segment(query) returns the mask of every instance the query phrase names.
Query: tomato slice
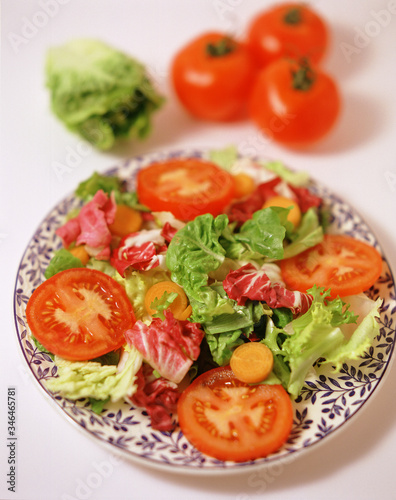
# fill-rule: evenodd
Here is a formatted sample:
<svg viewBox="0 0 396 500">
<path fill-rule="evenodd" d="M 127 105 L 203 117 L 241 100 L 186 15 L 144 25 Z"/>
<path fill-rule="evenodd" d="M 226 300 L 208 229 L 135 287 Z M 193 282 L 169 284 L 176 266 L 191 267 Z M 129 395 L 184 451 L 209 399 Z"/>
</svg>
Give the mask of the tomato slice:
<svg viewBox="0 0 396 500">
<path fill-rule="evenodd" d="M 258 385 L 250 385 L 238 380 L 229 366 L 212 369 L 199 376 L 182 394 L 178 403 L 178 416 L 181 429 L 188 440 L 200 451 L 223 461 L 229 460 L 239 462 L 248 461 L 267 456 L 280 448 L 286 441 L 291 431 L 293 420 L 293 411 L 290 397 L 282 386 L 262 384 Z"/>
<path fill-rule="evenodd" d="M 153 211 L 170 211 L 177 218 L 184 221 L 193 219 L 200 214 L 211 213 L 214 217 L 222 213 L 233 197 L 234 183 L 232 176 L 212 163 L 194 158 L 187 159 L 173 159 L 160 163 L 156 163 L 140 171 L 137 178 L 137 191 L 140 202 L 147 206 Z"/>
<path fill-rule="evenodd" d="M 135 322 L 132 306 L 123 287 L 107 275 L 99 271 L 85 268 L 73 268 L 58 273 L 44 282 L 33 292 L 26 309 L 27 321 L 33 335 L 39 342 L 51 352 L 65 359 L 79 361 L 92 359 L 119 348 L 125 343 L 124 331 L 132 327 Z"/>
<path fill-rule="evenodd" d="M 331 297 L 341 297 L 361 293 L 369 289 L 380 277 L 382 269 L 382 257 L 374 247 L 348 236 L 342 235 L 325 235 L 324 240 L 319 244 L 294 257 L 281 262 L 282 277 L 288 287 L 296 291 L 304 292 L 315 285 L 331 290 Z"/>
</svg>

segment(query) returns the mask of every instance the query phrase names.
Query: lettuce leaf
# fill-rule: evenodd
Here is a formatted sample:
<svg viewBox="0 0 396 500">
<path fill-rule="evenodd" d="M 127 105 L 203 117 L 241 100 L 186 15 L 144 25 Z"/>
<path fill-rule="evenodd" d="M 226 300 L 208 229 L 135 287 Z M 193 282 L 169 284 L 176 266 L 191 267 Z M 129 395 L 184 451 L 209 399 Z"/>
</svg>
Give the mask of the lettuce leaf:
<svg viewBox="0 0 396 500">
<path fill-rule="evenodd" d="M 108 260 L 100 260 L 93 258 L 91 258 L 88 262 L 86 266 L 88 268 L 95 269 L 100 271 L 106 274 L 115 279 L 117 274 L 116 270 L 115 269 L 110 263 Z"/>
<path fill-rule="evenodd" d="M 308 248 L 315 246 L 323 240 L 323 227 L 321 226 L 317 212 L 314 208 L 310 208 L 307 212 L 303 214 L 300 225 L 298 227 L 294 232 L 287 235 L 292 239 L 291 243 L 285 246 L 283 259 L 292 257 L 304 251 Z"/>
<path fill-rule="evenodd" d="M 238 329 L 247 336 L 252 332 L 255 324 L 259 322 L 262 316 L 270 313 L 269 309 L 261 303 L 256 301 L 250 301 L 245 305 L 238 305 L 235 300 L 230 299 L 233 309 L 231 313 L 225 313 L 216 316 L 210 321 L 205 322 L 203 325 L 205 332 L 209 334 L 218 334 L 233 331 Z M 211 288 L 217 292 L 221 297 L 226 298 L 227 296 L 222 284 L 217 285 L 211 285 Z"/>
<path fill-rule="evenodd" d="M 277 207 L 270 207 L 265 209 L 259 210 L 254 213 L 252 219 L 247 220 L 241 227 L 239 232 L 234 235 L 236 240 L 248 246 L 251 250 L 271 259 L 279 260 L 283 258 L 284 254 L 283 242 L 286 234 L 288 209 Z"/>
<path fill-rule="evenodd" d="M 280 161 L 271 161 L 263 162 L 261 161 L 256 164 L 267 170 L 272 172 L 281 179 L 293 186 L 298 187 L 306 186 L 309 181 L 309 175 L 307 172 L 303 171 L 296 172 L 290 169 Z M 229 171 L 232 170 L 233 165 L 237 161 L 239 157 L 237 148 L 233 145 L 231 145 L 219 150 L 211 150 L 209 153 L 209 159 L 222 168 Z"/>
<path fill-rule="evenodd" d="M 344 362 L 348 360 L 355 360 L 362 356 L 367 349 L 371 346 L 374 339 L 379 333 L 379 324 L 377 320 L 379 317 L 379 310 L 382 304 L 382 299 L 378 298 L 372 305 L 372 307 L 368 314 L 362 319 L 350 338 L 340 346 L 326 358 L 326 362 L 334 364 L 336 371 L 340 370 Z"/>
<path fill-rule="evenodd" d="M 235 302 L 234 307 L 236 311 L 232 314 L 225 314 L 215 317 L 212 322 L 203 324 L 206 335 L 206 339 L 214 361 L 221 366 L 229 363 L 233 351 L 236 347 L 244 342 L 242 335 L 247 339 L 253 331 L 255 326 L 260 320 L 262 316 L 266 317 L 271 314 L 271 310 L 267 310 L 261 303 L 255 302 L 250 302 L 245 306 L 238 306 Z"/>
<path fill-rule="evenodd" d="M 203 323 L 210 321 L 217 315 L 234 312 L 232 303 L 227 297 L 223 297 L 214 289 L 208 285 L 208 277 L 209 273 L 219 268 L 225 259 L 225 250 L 219 242 L 219 238 L 229 222 L 225 213 L 214 218 L 210 213 L 196 217 L 193 221 L 188 222 L 183 228 L 178 231 L 170 243 L 166 256 L 166 264 L 171 273 L 171 279 L 183 288 L 189 299 L 192 309 L 192 321 Z"/>
<path fill-rule="evenodd" d="M 356 359 L 363 355 L 379 331 L 379 325 L 376 319 L 379 315 L 379 308 L 382 302 L 380 299 L 373 303 L 370 311 L 353 331 L 349 340 L 343 333 L 342 326 L 356 323 L 357 317 L 340 298 L 329 300 L 329 291 L 315 287 L 308 291 L 313 297 L 313 302 L 309 310 L 303 315 L 295 319 L 284 329 L 276 328 L 272 321 L 268 320 L 266 335 L 262 342 L 270 348 L 274 355 L 274 372 L 278 376 L 289 393 L 294 397 L 298 396 L 308 374 L 317 360 L 321 359 L 323 363 L 329 363 L 335 365 L 335 371 L 339 369 L 344 362 Z M 285 330 L 293 332 L 289 335 Z"/>
<path fill-rule="evenodd" d="M 116 204 L 123 204 L 135 209 L 143 211 L 150 211 L 147 207 L 139 203 L 136 191 L 124 191 L 122 182 L 117 176 L 108 176 L 97 173 L 99 172 L 94 172 L 89 178 L 79 184 L 75 192 L 76 196 L 85 201 L 90 201 L 97 191 L 101 190 L 108 194 L 114 193 Z"/>
<path fill-rule="evenodd" d="M 125 278 L 121 277 L 117 272 L 113 278 L 124 287 L 128 297 L 132 303 L 135 316 L 137 320 L 143 320 L 148 318 L 148 315 L 144 305 L 145 295 L 150 287 L 160 281 L 169 280 L 168 275 L 163 271 L 154 269 L 154 270 L 144 272 L 134 271 L 128 271 Z"/>
<path fill-rule="evenodd" d="M 134 384 L 136 379 L 136 375 L 142 363 L 142 357 L 136 349 L 131 348 L 120 372 L 115 365 L 103 365 L 99 362 L 90 361 L 80 362 L 68 361 L 55 356 L 55 363 L 58 368 L 58 377 L 47 380 L 47 388 L 53 392 L 58 392 L 64 397 L 75 400 L 82 398 L 92 398 L 96 400 L 105 400 L 109 398 L 113 402 L 119 401 L 125 397 L 131 397 L 138 387 Z"/>
<path fill-rule="evenodd" d="M 54 255 L 50 261 L 44 273 L 46 279 L 48 279 L 59 272 L 68 269 L 74 268 L 85 267 L 84 266 L 79 258 L 75 256 L 69 251 L 63 248 L 54 253 Z"/>
<path fill-rule="evenodd" d="M 80 182 L 78 186 L 75 191 L 76 196 L 80 198 L 85 201 L 89 201 L 96 193 L 97 191 L 101 190 L 110 195 L 112 191 L 116 192 L 121 191 L 121 180 L 116 176 L 108 176 L 102 175 L 95 171 L 89 178 L 84 181 Z"/>
<path fill-rule="evenodd" d="M 268 162 L 261 162 L 259 163 L 262 167 L 272 171 L 279 177 L 289 184 L 293 186 L 300 187 L 307 185 L 309 181 L 309 175 L 307 172 L 303 171 L 296 172 L 291 170 L 287 167 L 280 161 L 272 161 Z"/>
<path fill-rule="evenodd" d="M 112 148 L 118 138 L 138 137 L 145 138 L 151 130 L 151 114 L 163 104 L 164 99 L 155 89 L 147 74 L 144 65 L 120 51 L 96 39 L 76 39 L 58 47 L 53 47 L 48 52 L 45 70 L 48 90 L 50 90 L 51 106 L 54 113 L 69 129 L 79 134 L 100 149 L 105 150 Z"/>
<path fill-rule="evenodd" d="M 241 339 L 242 330 L 232 330 L 234 331 L 229 331 L 218 334 L 212 334 L 206 333 L 206 339 L 209 346 L 212 357 L 216 364 L 220 366 L 224 366 L 228 364 L 235 348 L 245 342 Z"/>
<path fill-rule="evenodd" d="M 224 169 L 229 171 L 232 167 L 235 162 L 238 158 L 238 149 L 233 145 L 231 145 L 219 150 L 211 150 L 209 153 L 209 159 L 220 167 Z"/>
</svg>

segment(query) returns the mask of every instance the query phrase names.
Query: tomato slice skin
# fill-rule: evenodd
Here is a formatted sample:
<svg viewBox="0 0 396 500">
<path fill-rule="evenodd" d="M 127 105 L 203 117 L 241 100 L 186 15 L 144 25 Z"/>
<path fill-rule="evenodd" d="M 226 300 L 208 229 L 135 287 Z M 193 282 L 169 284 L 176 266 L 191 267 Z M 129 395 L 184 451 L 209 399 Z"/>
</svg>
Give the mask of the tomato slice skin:
<svg viewBox="0 0 396 500">
<path fill-rule="evenodd" d="M 137 178 L 137 191 L 140 202 L 147 206 L 153 211 L 170 211 L 178 219 L 185 221 L 194 219 L 198 215 L 209 213 L 216 216 L 223 212 L 232 199 L 234 191 L 234 182 L 232 176 L 227 172 L 210 162 L 194 158 L 174 159 L 163 162 L 155 163 L 139 171 Z"/>
<path fill-rule="evenodd" d="M 72 268 L 58 273 L 42 283 L 33 293 L 27 305 L 26 311 L 27 321 L 33 336 L 52 353 L 68 360 L 83 361 L 95 358 L 119 348 L 125 344 L 124 331 L 132 327 L 135 322 L 135 318 L 131 304 L 123 287 L 106 274 L 96 270 L 85 268 Z"/>
<path fill-rule="evenodd" d="M 314 285 L 330 289 L 332 298 L 341 297 L 362 293 L 370 288 L 380 277 L 382 270 L 382 257 L 374 247 L 346 235 L 333 235 L 327 234 L 321 243 L 292 258 L 280 262 L 283 280 L 290 289 L 305 292 Z"/>
<path fill-rule="evenodd" d="M 282 386 L 264 384 L 250 385 L 237 380 L 229 366 L 213 369 L 199 376 L 182 394 L 178 403 L 178 416 L 181 429 L 188 440 L 200 451 L 219 460 L 241 462 L 253 460 L 264 457 L 276 451 L 286 442 L 293 424 L 293 410 L 290 397 Z"/>
</svg>

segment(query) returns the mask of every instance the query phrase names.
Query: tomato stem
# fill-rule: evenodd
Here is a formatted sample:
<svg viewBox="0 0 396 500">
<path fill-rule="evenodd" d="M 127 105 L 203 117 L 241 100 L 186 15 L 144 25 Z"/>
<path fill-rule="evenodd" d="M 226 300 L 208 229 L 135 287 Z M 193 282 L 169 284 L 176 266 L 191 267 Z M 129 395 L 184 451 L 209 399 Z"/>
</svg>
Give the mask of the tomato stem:
<svg viewBox="0 0 396 500">
<path fill-rule="evenodd" d="M 292 70 L 292 85 L 295 90 L 308 91 L 312 86 L 316 79 L 316 75 L 314 71 L 311 67 L 307 58 L 302 58 L 299 62 L 299 66 L 297 70 Z"/>
<path fill-rule="evenodd" d="M 208 56 L 215 57 L 221 57 L 228 54 L 232 52 L 236 49 L 236 42 L 229 37 L 225 37 L 214 43 L 208 43 L 206 47 L 206 52 Z"/>
<path fill-rule="evenodd" d="M 286 24 L 295 25 L 299 24 L 302 22 L 301 9 L 300 7 L 293 7 L 286 12 L 283 19 Z"/>
</svg>

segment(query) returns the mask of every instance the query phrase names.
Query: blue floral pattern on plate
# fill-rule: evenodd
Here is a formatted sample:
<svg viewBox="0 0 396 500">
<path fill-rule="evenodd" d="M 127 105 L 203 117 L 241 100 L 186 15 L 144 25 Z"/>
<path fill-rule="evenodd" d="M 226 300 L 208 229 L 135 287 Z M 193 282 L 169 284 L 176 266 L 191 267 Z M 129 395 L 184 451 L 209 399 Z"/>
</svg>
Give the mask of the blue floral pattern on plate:
<svg viewBox="0 0 396 500">
<path fill-rule="evenodd" d="M 395 286 L 391 271 L 384 256 L 383 272 L 379 280 L 367 293 L 372 300 L 381 297 L 383 301 L 380 317 L 380 332 L 373 344 L 361 359 L 349 364 L 344 364 L 340 373 L 335 374 L 330 367 L 318 364 L 314 373 L 307 379 L 301 394 L 294 402 L 294 425 L 287 443 L 277 452 L 263 459 L 245 463 L 223 462 L 202 454 L 187 441 L 178 427 L 172 433 L 152 430 L 147 414 L 140 408 L 136 408 L 125 402 L 106 406 L 100 415 L 93 413 L 87 400 L 72 401 L 51 393 L 46 387 L 46 380 L 57 375 L 57 368 L 50 356 L 37 348 L 32 341 L 26 321 L 26 305 L 31 294 L 44 279 L 44 272 L 53 253 L 61 244 L 54 230 L 64 223 L 65 216 L 69 211 L 79 207 L 81 202 L 71 194 L 57 205 L 40 225 L 29 243 L 20 263 L 15 283 L 14 310 L 17 335 L 26 362 L 38 383 L 63 413 L 90 435 L 120 452 L 127 458 L 172 471 L 215 473 L 240 470 L 286 460 L 318 442 L 338 429 L 361 409 L 379 385 L 389 365 L 394 350 L 396 301 Z M 319 184 L 311 182 L 310 189 L 323 198 L 331 213 L 331 231 L 350 235 L 375 246 L 383 256 L 382 249 L 368 226 L 350 206 Z M 206 154 L 199 151 L 175 151 L 132 158 L 121 165 L 107 171 L 107 175 L 117 175 L 126 182 L 129 188 L 133 189 L 137 171 L 153 162 L 175 157 L 200 157 Z"/>
</svg>

